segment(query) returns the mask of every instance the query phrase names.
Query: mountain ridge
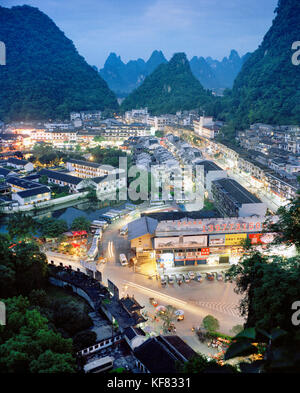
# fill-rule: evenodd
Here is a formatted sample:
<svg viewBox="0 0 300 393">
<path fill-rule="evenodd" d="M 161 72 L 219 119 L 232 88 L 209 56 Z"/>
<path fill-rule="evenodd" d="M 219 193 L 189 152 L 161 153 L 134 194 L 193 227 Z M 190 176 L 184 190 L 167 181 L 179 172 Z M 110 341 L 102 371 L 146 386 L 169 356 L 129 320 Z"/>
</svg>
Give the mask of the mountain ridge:
<svg viewBox="0 0 300 393">
<path fill-rule="evenodd" d="M 205 90 L 200 83 L 192 73 L 189 63 L 184 53 L 175 53 L 168 63 L 160 64 L 150 75 L 146 77 L 142 84 L 137 88 L 122 102 L 121 109 L 126 110 L 141 107 L 148 107 L 149 111 L 153 114 L 175 113 L 180 110 L 200 109 L 212 99 L 211 93 Z"/>
<path fill-rule="evenodd" d="M 85 60 L 77 51 L 74 45 L 48 16 L 35 7 L 25 5 L 8 8 L 0 7 L 0 40 L 6 43 L 7 57 L 6 65 L 1 67 L 0 80 L 0 118 L 7 121 L 18 120 L 30 120 L 56 118 L 68 118 L 71 111 L 96 109 L 101 110 L 115 110 L 119 108 L 114 93 L 109 89 L 107 84 L 93 67 L 87 64 Z"/>
<path fill-rule="evenodd" d="M 140 58 L 136 60 L 131 60 L 127 63 L 123 62 L 120 56 L 113 52 L 110 53 L 103 67 L 100 71 L 100 74 L 114 92 L 119 96 L 123 97 L 129 94 L 142 83 L 146 76 L 153 72 L 157 66 L 167 61 L 162 51 L 154 50 L 147 62 Z M 221 61 L 215 60 L 210 57 L 205 58 L 201 56 L 193 56 L 190 61 L 191 70 L 196 77 L 205 88 L 220 92 L 226 88 L 232 88 L 234 80 L 241 68 L 248 54 L 240 57 L 236 50 L 231 50 L 229 57 L 224 57 Z M 115 58 L 114 62 L 110 60 Z"/>
</svg>

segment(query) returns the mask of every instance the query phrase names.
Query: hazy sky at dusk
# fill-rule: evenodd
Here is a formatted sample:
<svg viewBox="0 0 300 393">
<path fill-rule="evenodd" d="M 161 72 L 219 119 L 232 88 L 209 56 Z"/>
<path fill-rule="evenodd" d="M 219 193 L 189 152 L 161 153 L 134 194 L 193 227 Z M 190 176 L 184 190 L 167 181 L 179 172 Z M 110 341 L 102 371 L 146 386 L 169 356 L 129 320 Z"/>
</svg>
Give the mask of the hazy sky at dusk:
<svg viewBox="0 0 300 393">
<path fill-rule="evenodd" d="M 228 55 L 231 49 L 235 49 L 241 54 L 255 50 L 271 25 L 278 0 L 22 0 L 0 0 L 1 5 L 7 7 L 26 4 L 37 7 L 51 17 L 58 26 L 74 43 L 80 53 L 91 64 L 101 68 L 110 52 L 116 52 L 125 61 L 139 57 L 147 59 L 154 49 L 162 50 L 168 59 L 176 52 L 185 52 L 189 58 L 195 55 L 220 59 Z"/>
</svg>

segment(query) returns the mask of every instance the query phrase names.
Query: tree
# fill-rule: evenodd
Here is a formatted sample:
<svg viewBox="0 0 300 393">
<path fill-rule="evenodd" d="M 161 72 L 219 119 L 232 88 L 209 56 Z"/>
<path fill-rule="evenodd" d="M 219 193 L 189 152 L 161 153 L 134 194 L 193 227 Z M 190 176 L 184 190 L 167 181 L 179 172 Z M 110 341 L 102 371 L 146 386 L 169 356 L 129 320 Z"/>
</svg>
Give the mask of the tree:
<svg viewBox="0 0 300 393">
<path fill-rule="evenodd" d="M 92 346 L 96 343 L 97 335 L 94 331 L 89 330 L 85 331 L 87 330 L 77 333 L 73 339 L 73 343 L 76 351 L 78 351 L 89 347 Z"/>
<path fill-rule="evenodd" d="M 219 321 L 211 315 L 207 315 L 207 316 L 203 318 L 202 324 L 205 329 L 209 332 L 216 332 L 219 328 Z"/>
<path fill-rule="evenodd" d="M 15 373 L 20 372 L 24 373 L 33 372 L 75 372 L 75 360 L 72 354 L 73 353 L 72 342 L 70 339 L 65 339 L 59 334 L 48 328 L 48 320 L 40 314 L 38 310 L 31 308 L 28 299 L 21 296 L 9 299 L 5 299 L 7 314 L 7 324 L 4 326 L 0 326 L 0 368 L 1 372 Z"/>
<path fill-rule="evenodd" d="M 205 355 L 198 353 L 198 354 L 189 359 L 183 366 L 180 371 L 191 374 L 197 373 L 238 373 L 235 367 L 228 365 L 223 365 L 218 364 L 216 360 L 209 360 Z"/>
<path fill-rule="evenodd" d="M 38 224 L 40 232 L 43 237 L 50 238 L 56 238 L 60 236 L 65 232 L 68 230 L 68 226 L 65 220 L 60 219 L 60 220 L 50 217 L 44 217 L 38 221 Z"/>
<path fill-rule="evenodd" d="M 91 223 L 91 221 L 86 218 L 87 217 L 81 216 L 76 218 L 75 218 L 72 223 L 71 228 L 73 230 L 82 230 L 89 231 Z"/>
<path fill-rule="evenodd" d="M 44 185 L 48 185 L 48 177 L 46 175 L 42 175 L 39 179 L 39 183 L 43 184 Z"/>
<path fill-rule="evenodd" d="M 7 297 L 21 294 L 26 295 L 30 293 L 33 289 L 39 289 L 44 286 L 47 274 L 47 260 L 45 255 L 39 251 L 39 247 L 33 243 L 27 243 L 23 242 L 19 243 L 12 248 L 9 248 L 9 242 L 3 235 L 0 239 L 0 297 Z"/>
<path fill-rule="evenodd" d="M 90 317 L 86 312 L 84 306 L 72 300 L 67 302 L 64 300 L 55 300 L 50 306 L 51 311 L 52 309 L 52 314 L 51 318 L 54 324 L 58 328 L 63 329 L 70 336 L 72 336 L 80 331 L 85 330 L 91 327 L 93 323 Z"/>
<path fill-rule="evenodd" d="M 7 228 L 9 234 L 12 239 L 21 240 L 31 239 L 32 237 L 36 232 L 37 228 L 37 224 L 35 220 L 30 216 L 22 212 L 17 212 L 10 216 L 8 221 Z"/>
<path fill-rule="evenodd" d="M 163 329 L 165 333 L 169 330 L 172 324 L 177 318 L 176 313 L 175 315 L 176 310 L 177 309 L 170 305 L 167 305 L 165 311 L 163 312 L 159 312 L 159 315 L 161 319 L 163 322 Z"/>
<path fill-rule="evenodd" d="M 288 259 L 277 256 L 268 256 L 260 254 L 258 251 L 253 250 L 237 265 L 233 265 L 228 271 L 227 276 L 231 282 L 234 281 L 236 285 L 235 291 L 243 295 L 243 299 L 240 303 L 240 312 L 242 316 L 246 318 L 245 328 L 249 327 L 260 328 L 269 331 L 278 326 L 288 331 L 295 330 L 295 327 L 290 323 L 291 306 L 296 299 L 300 299 L 300 289 L 299 285 L 300 275 L 300 256 Z"/>
<path fill-rule="evenodd" d="M 243 331 L 243 326 L 241 325 L 236 325 L 232 327 L 231 332 L 235 335 L 236 335 L 242 331 Z"/>
<path fill-rule="evenodd" d="M 270 226 L 270 230 L 277 232 L 278 234 L 276 241 L 278 244 L 283 243 L 290 243 L 294 244 L 300 253 L 300 192 L 298 192 L 296 198 L 290 202 L 287 206 L 280 207 L 277 213 L 279 217 L 279 221 L 275 224 Z"/>
</svg>

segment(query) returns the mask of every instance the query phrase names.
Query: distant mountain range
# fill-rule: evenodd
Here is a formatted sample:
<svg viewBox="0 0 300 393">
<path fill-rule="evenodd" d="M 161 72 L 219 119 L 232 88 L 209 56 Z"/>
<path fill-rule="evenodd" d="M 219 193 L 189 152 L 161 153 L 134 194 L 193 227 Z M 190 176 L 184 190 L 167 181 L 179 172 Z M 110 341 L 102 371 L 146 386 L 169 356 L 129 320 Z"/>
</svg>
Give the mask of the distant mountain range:
<svg viewBox="0 0 300 393">
<path fill-rule="evenodd" d="M 114 53 L 110 53 L 104 65 L 100 72 L 101 77 L 105 80 L 111 89 L 120 97 L 126 96 L 143 82 L 146 76 L 150 75 L 160 64 L 168 62 L 161 51 L 154 51 L 146 63 L 143 59 L 132 60 L 125 64 L 121 59 L 122 58 Z"/>
<path fill-rule="evenodd" d="M 97 71 L 87 64 L 83 57 L 79 55 L 74 45 L 55 24 L 49 17 L 37 9 L 29 6 L 18 6 L 10 8 L 0 7 L 0 41 L 5 42 L 7 51 L 6 66 L 1 66 L 0 79 L 0 119 L 8 121 L 17 120 L 24 120 L 68 118 L 71 111 L 90 110 L 94 109 L 116 111 L 118 107 L 116 96 L 108 87 Z"/>
<path fill-rule="evenodd" d="M 141 84 L 148 75 L 156 69 L 160 64 L 168 63 L 162 51 L 155 50 L 147 61 L 140 58 L 136 60 L 132 60 L 125 64 L 115 53 L 110 53 L 103 67 L 100 71 L 102 78 L 107 82 L 110 89 L 114 91 L 118 97 L 122 97 L 126 96 Z M 195 77 L 200 81 L 204 88 L 213 90 L 218 92 L 226 88 L 231 88 L 236 77 L 245 61 L 250 54 L 240 57 L 236 50 L 232 50 L 228 58 L 226 57 L 221 61 L 215 60 L 210 57 L 207 58 L 194 56 L 190 61 L 190 67 Z"/>
<path fill-rule="evenodd" d="M 192 73 L 189 62 L 184 53 L 176 53 L 169 62 L 159 65 L 150 75 L 146 77 L 142 84 L 137 88 L 122 102 L 121 109 L 128 110 L 135 108 L 147 107 L 151 113 L 156 115 L 168 113 L 175 113 L 180 110 L 203 109 L 213 98 L 211 92 L 204 89 L 200 83 Z"/>
</svg>

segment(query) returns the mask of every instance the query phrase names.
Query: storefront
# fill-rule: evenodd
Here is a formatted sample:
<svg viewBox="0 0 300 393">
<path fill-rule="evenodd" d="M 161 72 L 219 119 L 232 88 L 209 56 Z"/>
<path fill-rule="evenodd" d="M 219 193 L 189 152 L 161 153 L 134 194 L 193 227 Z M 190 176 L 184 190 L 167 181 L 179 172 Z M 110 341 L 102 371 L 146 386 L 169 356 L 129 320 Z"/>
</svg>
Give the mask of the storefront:
<svg viewBox="0 0 300 393">
<path fill-rule="evenodd" d="M 247 217 L 242 218 L 206 219 L 200 220 L 186 219 L 160 222 L 156 230 L 156 237 L 154 237 L 154 247 L 156 255 L 157 266 L 162 268 L 187 266 L 229 264 L 234 264 L 238 263 L 244 252 L 243 245 L 248 238 L 253 245 L 265 247 L 274 240 L 274 233 L 260 233 L 264 228 L 265 217 L 259 217 L 255 218 Z"/>
</svg>

